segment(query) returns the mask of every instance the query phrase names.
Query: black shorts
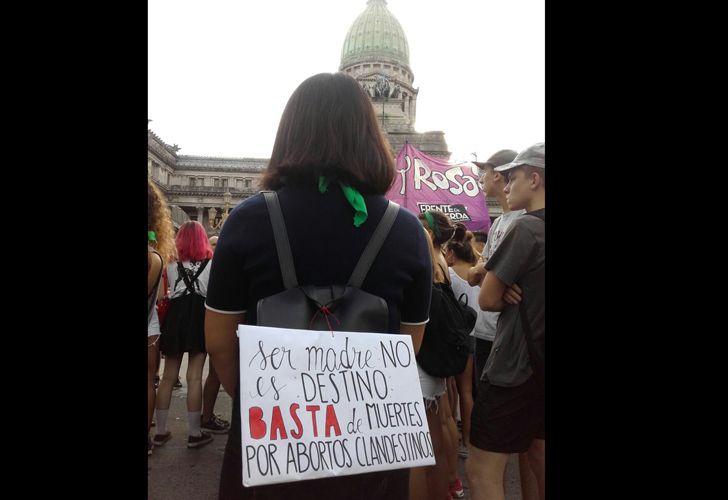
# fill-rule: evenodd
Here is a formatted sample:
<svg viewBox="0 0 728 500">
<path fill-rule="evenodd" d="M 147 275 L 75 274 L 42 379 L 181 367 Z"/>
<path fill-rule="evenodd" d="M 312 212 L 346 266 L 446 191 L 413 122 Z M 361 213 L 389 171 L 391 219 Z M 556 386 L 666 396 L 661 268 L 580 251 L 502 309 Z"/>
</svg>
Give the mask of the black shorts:
<svg viewBox="0 0 728 500">
<path fill-rule="evenodd" d="M 532 376 L 528 381 L 518 387 L 501 387 L 492 385 L 485 381 L 479 381 L 477 395 L 472 413 L 470 443 L 482 450 L 500 453 L 522 453 L 527 451 L 534 439 L 545 439 L 544 412 L 544 393 Z"/>
<path fill-rule="evenodd" d="M 476 338 L 475 367 L 475 377 L 477 381 L 481 381 L 480 380 L 484 367 L 489 356 L 493 345 L 493 341 L 483 340 L 485 339 Z"/>
</svg>

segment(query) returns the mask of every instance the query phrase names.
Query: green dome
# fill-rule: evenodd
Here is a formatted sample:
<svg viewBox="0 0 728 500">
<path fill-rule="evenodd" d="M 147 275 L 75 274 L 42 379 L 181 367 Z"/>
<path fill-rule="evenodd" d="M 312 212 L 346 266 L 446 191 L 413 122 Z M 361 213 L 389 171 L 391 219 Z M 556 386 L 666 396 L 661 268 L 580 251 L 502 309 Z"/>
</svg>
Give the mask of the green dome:
<svg viewBox="0 0 728 500">
<path fill-rule="evenodd" d="M 386 60 L 404 65 L 409 67 L 409 48 L 405 34 L 399 22 L 386 7 L 386 0 L 368 0 L 366 10 L 357 17 L 348 32 L 342 48 L 341 63 L 340 69 L 355 63 L 366 61 L 382 61 Z"/>
</svg>

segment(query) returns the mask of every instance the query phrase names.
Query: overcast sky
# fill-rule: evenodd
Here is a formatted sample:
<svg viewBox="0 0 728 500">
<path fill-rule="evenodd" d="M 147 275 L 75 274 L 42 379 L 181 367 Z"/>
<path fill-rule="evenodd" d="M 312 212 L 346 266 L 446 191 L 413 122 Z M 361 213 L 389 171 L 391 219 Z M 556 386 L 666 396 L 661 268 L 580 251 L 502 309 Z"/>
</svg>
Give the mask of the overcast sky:
<svg viewBox="0 0 728 500">
<path fill-rule="evenodd" d="M 352 22 L 366 9 L 367 0 L 148 0 L 148 109 L 149 127 L 169 144 L 178 144 L 182 155 L 269 158 L 282 111 L 290 95 L 304 79 L 317 73 L 338 71 L 343 41 Z M 545 27 L 544 0 L 388 0 L 387 6 L 401 24 L 408 39 L 415 88 L 419 88 L 415 127 L 417 132 L 443 130 L 453 161 L 474 159 L 468 153 L 475 152 L 481 162 L 500 148 L 520 150 L 545 139 Z"/>
</svg>

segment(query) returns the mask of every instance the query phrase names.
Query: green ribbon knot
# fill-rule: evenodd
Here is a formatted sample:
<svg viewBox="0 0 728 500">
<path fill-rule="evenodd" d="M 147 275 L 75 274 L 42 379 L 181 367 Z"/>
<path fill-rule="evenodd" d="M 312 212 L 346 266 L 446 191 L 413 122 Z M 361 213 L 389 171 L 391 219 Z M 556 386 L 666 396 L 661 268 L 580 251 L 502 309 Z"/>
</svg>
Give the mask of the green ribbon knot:
<svg viewBox="0 0 728 500">
<path fill-rule="evenodd" d="M 363 196 L 354 188 L 340 181 L 338 181 L 344 195 L 350 205 L 351 205 L 355 212 L 353 219 L 353 226 L 358 227 L 366 221 L 368 217 L 367 208 Z M 327 191 L 331 179 L 320 175 L 318 184 L 319 192 L 323 194 Z"/>
</svg>

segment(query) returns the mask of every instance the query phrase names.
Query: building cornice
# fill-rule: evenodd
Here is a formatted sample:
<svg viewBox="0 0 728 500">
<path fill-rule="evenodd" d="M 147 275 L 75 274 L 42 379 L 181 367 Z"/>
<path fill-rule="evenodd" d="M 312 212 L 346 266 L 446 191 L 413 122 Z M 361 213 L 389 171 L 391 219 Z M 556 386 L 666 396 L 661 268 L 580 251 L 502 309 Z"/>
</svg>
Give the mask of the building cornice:
<svg viewBox="0 0 728 500">
<path fill-rule="evenodd" d="M 230 158 L 218 157 L 186 156 L 179 156 L 175 166 L 176 170 L 209 171 L 236 172 L 261 172 L 265 170 L 270 159 L 264 158 Z"/>
<path fill-rule="evenodd" d="M 339 71 L 344 72 L 349 68 L 354 69 L 355 66 L 361 66 L 365 64 L 386 64 L 406 70 L 412 77 L 413 82 L 414 80 L 414 73 L 408 64 L 405 64 L 393 58 L 383 57 L 375 51 L 372 51 L 361 55 L 354 59 L 339 67 Z"/>
<path fill-rule="evenodd" d="M 170 154 L 176 157 L 179 150 L 180 149 L 178 145 L 171 146 L 165 142 L 151 129 L 147 129 L 147 134 L 150 136 L 159 144 Z"/>
<path fill-rule="evenodd" d="M 252 187 L 240 189 L 233 187 L 209 186 L 194 186 L 172 185 L 167 188 L 170 195 L 181 196 L 198 196 L 220 197 L 226 192 L 230 192 L 233 198 L 243 198 L 254 194 L 258 191 Z"/>
<path fill-rule="evenodd" d="M 165 142 L 156 134 L 151 129 L 147 129 L 147 147 L 165 163 L 173 166 L 177 161 L 177 152 L 180 148 L 176 146 L 171 146 Z"/>
</svg>

